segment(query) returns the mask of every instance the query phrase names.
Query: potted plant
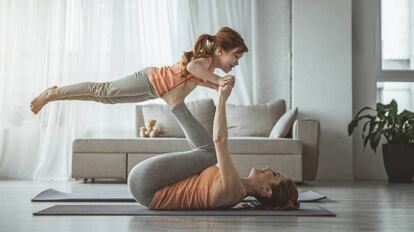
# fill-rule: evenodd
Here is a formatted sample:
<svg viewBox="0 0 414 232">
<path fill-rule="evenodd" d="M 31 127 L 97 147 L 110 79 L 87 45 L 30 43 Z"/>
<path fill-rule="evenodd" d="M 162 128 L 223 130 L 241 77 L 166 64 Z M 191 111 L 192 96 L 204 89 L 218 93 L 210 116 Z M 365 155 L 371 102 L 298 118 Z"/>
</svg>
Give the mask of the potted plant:
<svg viewBox="0 0 414 232">
<path fill-rule="evenodd" d="M 382 137 L 386 142 L 382 145 L 384 165 L 387 173 L 389 182 L 407 182 L 411 183 L 414 175 L 414 113 L 409 111 L 405 110 L 398 114 L 398 107 L 397 102 L 393 99 L 390 103 L 386 105 L 379 103 L 376 104 L 376 110 L 369 107 L 362 108 L 355 116 L 348 126 L 348 133 L 350 137 L 359 122 L 365 120 L 363 127 L 362 136 L 364 143 L 364 150 L 368 142 L 375 153 Z M 372 113 L 361 114 L 367 111 Z"/>
</svg>

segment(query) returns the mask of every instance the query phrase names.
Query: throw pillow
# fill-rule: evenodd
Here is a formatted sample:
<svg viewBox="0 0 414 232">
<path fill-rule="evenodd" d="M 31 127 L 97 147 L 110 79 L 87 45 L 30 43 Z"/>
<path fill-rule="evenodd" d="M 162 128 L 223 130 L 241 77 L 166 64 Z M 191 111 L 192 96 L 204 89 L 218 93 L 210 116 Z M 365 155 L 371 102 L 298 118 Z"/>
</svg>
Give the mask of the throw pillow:
<svg viewBox="0 0 414 232">
<path fill-rule="evenodd" d="M 168 105 L 164 104 L 147 104 L 142 106 L 142 119 L 144 122 L 148 120 L 157 120 L 157 126 L 161 132 L 160 137 L 185 137 L 184 133 L 181 128 L 171 111 Z M 189 110 L 200 124 L 205 128 L 210 135 L 212 134 L 213 122 L 214 118 L 215 108 L 214 103 L 212 99 L 203 99 L 190 102 L 185 102 Z"/>
<path fill-rule="evenodd" d="M 239 105 L 227 104 L 226 107 L 228 130 L 229 137 L 251 136 L 255 136 L 268 137 L 270 133 L 271 129 L 279 118 L 284 114 L 286 109 L 284 100 L 278 100 L 264 104 L 251 105 L 245 106 Z"/>
<path fill-rule="evenodd" d="M 296 108 L 291 110 L 287 112 L 277 121 L 272 130 L 269 137 L 272 138 L 283 138 L 287 136 L 291 130 L 293 124 L 296 119 L 297 113 L 297 106 Z"/>
</svg>

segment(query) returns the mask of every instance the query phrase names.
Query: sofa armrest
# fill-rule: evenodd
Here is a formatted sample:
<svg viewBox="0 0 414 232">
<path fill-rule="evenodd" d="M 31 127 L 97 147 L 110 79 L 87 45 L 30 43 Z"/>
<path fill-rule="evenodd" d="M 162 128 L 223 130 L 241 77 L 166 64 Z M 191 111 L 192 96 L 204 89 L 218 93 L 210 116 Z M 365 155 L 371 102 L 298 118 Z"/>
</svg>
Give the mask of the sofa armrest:
<svg viewBox="0 0 414 232">
<path fill-rule="evenodd" d="M 299 119 L 294 122 L 292 130 L 292 136 L 294 139 L 298 139 L 302 142 L 303 148 L 303 158 L 302 156 L 303 164 L 303 176 L 304 180 L 315 180 L 317 172 L 318 165 L 319 151 L 319 147 L 320 123 L 318 120 L 310 119 Z"/>
</svg>

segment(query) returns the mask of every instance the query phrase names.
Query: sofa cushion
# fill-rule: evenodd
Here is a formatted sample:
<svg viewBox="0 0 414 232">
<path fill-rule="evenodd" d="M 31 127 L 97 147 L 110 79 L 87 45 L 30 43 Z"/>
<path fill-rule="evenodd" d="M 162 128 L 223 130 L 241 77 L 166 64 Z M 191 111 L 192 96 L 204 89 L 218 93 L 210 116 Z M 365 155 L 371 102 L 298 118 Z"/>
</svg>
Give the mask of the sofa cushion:
<svg viewBox="0 0 414 232">
<path fill-rule="evenodd" d="M 294 122 L 296 120 L 297 112 L 297 108 L 295 108 L 285 113 L 276 123 L 271 132 L 269 137 L 272 138 L 283 138 L 287 136 L 291 130 Z"/>
<path fill-rule="evenodd" d="M 142 117 L 137 120 L 138 127 L 143 126 L 142 123 L 148 120 L 158 120 L 156 125 L 161 131 L 160 137 L 176 137 L 181 138 L 186 137 L 171 111 L 169 106 L 165 104 L 147 104 L 145 105 L 141 105 L 139 106 L 142 111 L 142 116 L 137 111 L 137 117 Z M 203 99 L 190 102 L 186 102 L 188 109 L 207 131 L 211 136 L 212 132 L 213 124 L 215 108 L 214 103 L 212 99 Z"/>
<path fill-rule="evenodd" d="M 191 150 L 190 146 L 185 138 L 163 138 L 158 137 L 154 138 L 133 138 L 129 139 L 123 138 L 117 139 L 97 138 L 91 139 L 87 138 L 74 140 L 72 149 L 74 153 L 112 153 L 116 152 L 135 153 L 164 153 L 182 151 Z M 248 154 L 252 155 L 261 154 L 302 154 L 302 144 L 300 140 L 283 138 L 279 139 L 273 139 L 266 137 L 230 137 L 228 141 L 229 149 L 232 154 Z"/>
<path fill-rule="evenodd" d="M 278 119 L 284 114 L 286 109 L 284 100 L 278 100 L 264 104 L 250 105 L 246 106 L 229 104 L 226 105 L 227 120 L 228 126 L 228 133 L 230 137 L 249 136 L 255 136 L 268 137 L 272 128 L 275 124 Z"/>
</svg>

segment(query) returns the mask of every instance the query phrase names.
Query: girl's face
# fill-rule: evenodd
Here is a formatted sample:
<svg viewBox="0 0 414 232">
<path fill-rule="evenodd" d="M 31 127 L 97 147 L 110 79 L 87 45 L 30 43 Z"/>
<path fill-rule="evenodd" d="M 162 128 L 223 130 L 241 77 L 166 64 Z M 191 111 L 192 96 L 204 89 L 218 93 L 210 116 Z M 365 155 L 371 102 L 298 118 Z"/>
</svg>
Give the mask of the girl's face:
<svg viewBox="0 0 414 232">
<path fill-rule="evenodd" d="M 217 66 L 217 68 L 219 68 L 226 73 L 231 72 L 232 68 L 238 65 L 238 61 L 243 55 L 244 54 L 239 52 L 240 48 L 235 48 L 228 51 L 224 51 L 226 50 L 219 48 L 215 51 Z"/>
</svg>

